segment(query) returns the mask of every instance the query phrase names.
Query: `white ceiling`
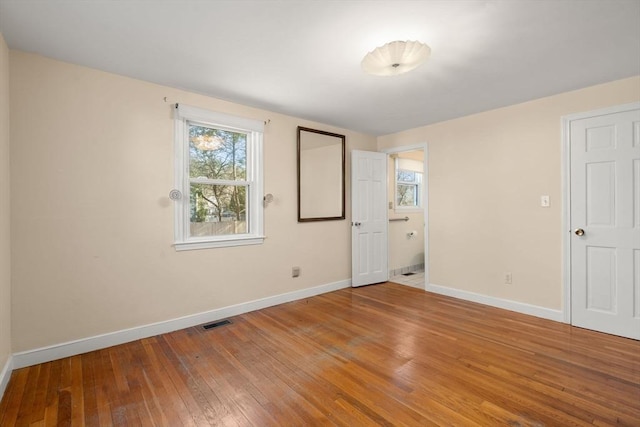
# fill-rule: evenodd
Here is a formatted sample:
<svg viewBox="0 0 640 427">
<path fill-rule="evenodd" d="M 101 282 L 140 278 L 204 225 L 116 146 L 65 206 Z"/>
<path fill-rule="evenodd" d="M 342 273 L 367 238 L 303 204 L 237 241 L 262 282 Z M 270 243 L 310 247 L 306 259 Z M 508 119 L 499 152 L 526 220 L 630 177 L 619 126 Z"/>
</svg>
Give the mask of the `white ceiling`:
<svg viewBox="0 0 640 427">
<path fill-rule="evenodd" d="M 487 1 L 439 0 L 419 1 L 207 0 L 0 0 L 0 29 L 9 47 L 148 81 L 371 134 L 382 135 L 579 88 L 640 74 L 640 0 L 491 0 Z M 414 72 L 394 77 L 375 77 L 362 73 L 360 59 L 371 49 L 393 40 L 419 40 L 431 45 L 432 57 Z"/>
</svg>

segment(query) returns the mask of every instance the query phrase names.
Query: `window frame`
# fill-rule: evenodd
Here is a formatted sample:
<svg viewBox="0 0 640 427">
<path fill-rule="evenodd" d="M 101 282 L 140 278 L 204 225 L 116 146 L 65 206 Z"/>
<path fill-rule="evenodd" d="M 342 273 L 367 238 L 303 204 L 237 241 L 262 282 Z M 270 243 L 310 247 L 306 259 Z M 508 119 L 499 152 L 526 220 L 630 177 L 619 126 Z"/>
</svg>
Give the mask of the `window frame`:
<svg viewBox="0 0 640 427">
<path fill-rule="evenodd" d="M 413 170 L 399 168 L 399 158 L 396 158 L 394 162 L 394 207 L 396 212 L 422 212 L 424 208 L 423 199 L 423 191 L 422 187 L 424 182 L 424 173 Z M 413 206 L 404 206 L 398 205 L 398 185 L 415 186 L 415 196 L 418 203 Z M 398 171 L 401 170 L 421 175 L 420 182 L 412 181 L 402 181 L 398 180 Z"/>
<path fill-rule="evenodd" d="M 178 251 L 263 244 L 264 238 L 263 173 L 263 137 L 264 125 L 262 121 L 224 114 L 182 104 L 175 104 L 174 113 L 174 185 L 181 193 L 180 199 L 175 201 L 174 214 L 174 248 Z M 190 188 L 193 181 L 189 176 L 190 157 L 189 146 L 189 123 L 229 131 L 247 134 L 246 149 L 246 176 L 244 180 L 235 180 L 233 185 L 247 184 L 247 205 L 246 210 L 247 232 L 242 234 L 190 237 Z M 214 180 L 220 182 L 225 180 Z"/>
</svg>

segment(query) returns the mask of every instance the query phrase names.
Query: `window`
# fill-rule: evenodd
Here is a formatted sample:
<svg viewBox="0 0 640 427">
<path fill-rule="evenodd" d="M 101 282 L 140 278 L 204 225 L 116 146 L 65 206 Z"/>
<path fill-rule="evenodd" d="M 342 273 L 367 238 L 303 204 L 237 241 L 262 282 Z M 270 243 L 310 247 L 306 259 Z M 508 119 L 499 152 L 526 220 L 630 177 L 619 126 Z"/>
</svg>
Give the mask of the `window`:
<svg viewBox="0 0 640 427">
<path fill-rule="evenodd" d="M 183 194 L 176 202 L 175 215 L 175 248 L 179 250 L 258 244 L 263 243 L 262 164 L 262 122 L 208 111 L 193 107 L 176 104 L 175 115 L 175 147 L 176 151 L 175 178 L 176 188 Z"/>
<path fill-rule="evenodd" d="M 408 159 L 397 158 L 395 163 L 396 179 L 396 202 L 395 204 L 396 210 L 410 210 L 421 209 L 423 205 L 422 200 L 422 162 Z"/>
</svg>

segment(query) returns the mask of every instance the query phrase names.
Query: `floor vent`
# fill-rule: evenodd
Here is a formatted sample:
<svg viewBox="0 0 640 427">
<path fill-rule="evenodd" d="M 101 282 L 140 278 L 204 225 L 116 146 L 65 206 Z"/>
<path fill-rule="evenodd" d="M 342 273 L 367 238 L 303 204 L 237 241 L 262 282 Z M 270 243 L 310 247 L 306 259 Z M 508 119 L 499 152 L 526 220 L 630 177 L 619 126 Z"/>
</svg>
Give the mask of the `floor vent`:
<svg viewBox="0 0 640 427">
<path fill-rule="evenodd" d="M 230 320 L 225 320 L 227 319 L 201 326 L 203 327 L 203 329 L 207 330 L 223 326 L 232 323 Z"/>
<path fill-rule="evenodd" d="M 413 272 L 407 272 L 409 273 L 404 273 L 401 275 L 406 276 L 410 276 L 416 274 Z"/>
</svg>

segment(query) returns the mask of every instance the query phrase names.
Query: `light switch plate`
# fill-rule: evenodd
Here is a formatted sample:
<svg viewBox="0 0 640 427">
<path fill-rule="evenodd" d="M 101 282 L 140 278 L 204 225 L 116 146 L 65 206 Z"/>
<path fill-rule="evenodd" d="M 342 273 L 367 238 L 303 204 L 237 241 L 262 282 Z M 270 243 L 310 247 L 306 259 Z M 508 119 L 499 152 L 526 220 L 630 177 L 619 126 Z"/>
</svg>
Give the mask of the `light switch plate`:
<svg viewBox="0 0 640 427">
<path fill-rule="evenodd" d="M 548 195 L 542 195 L 540 199 L 540 206 L 543 207 L 550 207 L 550 199 Z"/>
</svg>

